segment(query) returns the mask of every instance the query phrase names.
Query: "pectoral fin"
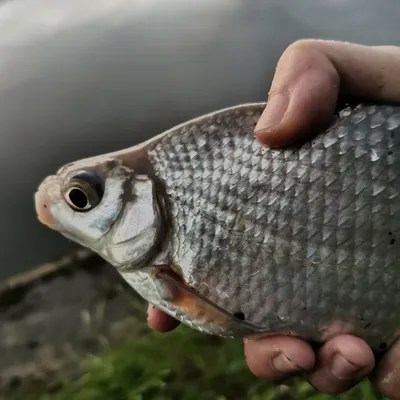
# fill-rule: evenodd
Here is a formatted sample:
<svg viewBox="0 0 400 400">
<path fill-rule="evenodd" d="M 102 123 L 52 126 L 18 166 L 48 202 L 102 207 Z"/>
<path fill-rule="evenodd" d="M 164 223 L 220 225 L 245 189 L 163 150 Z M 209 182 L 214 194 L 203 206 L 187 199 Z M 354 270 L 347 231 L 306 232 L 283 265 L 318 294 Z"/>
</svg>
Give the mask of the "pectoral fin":
<svg viewBox="0 0 400 400">
<path fill-rule="evenodd" d="M 158 308 L 185 324 L 191 327 L 207 333 L 225 337 L 244 337 L 255 333 L 262 332 L 261 328 L 252 324 L 242 320 L 209 301 L 186 284 L 180 275 L 168 266 L 154 266 L 137 271 L 119 271 L 123 277 L 144 299 Z"/>
<path fill-rule="evenodd" d="M 153 267 L 150 272 L 158 291 L 164 302 L 157 307 L 178 319 L 185 324 L 211 334 L 227 337 L 243 337 L 260 331 L 259 327 L 252 325 L 229 313 L 209 301 L 187 285 L 178 274 L 168 267 Z"/>
</svg>

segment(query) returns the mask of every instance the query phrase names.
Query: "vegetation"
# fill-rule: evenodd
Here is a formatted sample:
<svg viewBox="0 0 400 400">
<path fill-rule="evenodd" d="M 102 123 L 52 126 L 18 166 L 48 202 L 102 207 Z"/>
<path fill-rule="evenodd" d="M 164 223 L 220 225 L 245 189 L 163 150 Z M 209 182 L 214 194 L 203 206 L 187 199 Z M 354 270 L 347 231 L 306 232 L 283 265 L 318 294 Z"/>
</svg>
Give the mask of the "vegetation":
<svg viewBox="0 0 400 400">
<path fill-rule="evenodd" d="M 343 396 L 331 396 L 319 394 L 303 380 L 296 379 L 285 385 L 275 385 L 256 378 L 247 369 L 244 361 L 242 343 L 238 341 L 222 340 L 199 333 L 181 326 L 175 332 L 164 335 L 152 332 L 134 340 L 132 339 L 115 349 L 108 349 L 98 356 L 92 356 L 83 362 L 84 375 L 72 382 L 66 382 L 55 392 L 41 396 L 40 400 L 166 400 L 174 399 L 197 400 L 226 400 L 247 399 L 252 400 L 305 399 L 312 400 L 345 399 L 357 399 L 370 400 L 377 399 L 368 383 L 364 382 Z"/>
</svg>

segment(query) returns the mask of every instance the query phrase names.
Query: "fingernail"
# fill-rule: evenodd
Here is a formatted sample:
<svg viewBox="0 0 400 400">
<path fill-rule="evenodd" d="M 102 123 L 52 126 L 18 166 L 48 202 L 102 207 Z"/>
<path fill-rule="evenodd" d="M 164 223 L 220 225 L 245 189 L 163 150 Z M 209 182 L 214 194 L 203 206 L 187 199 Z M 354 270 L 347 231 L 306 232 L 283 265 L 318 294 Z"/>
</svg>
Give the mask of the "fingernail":
<svg viewBox="0 0 400 400">
<path fill-rule="evenodd" d="M 350 362 L 343 357 L 340 353 L 336 353 L 333 357 L 331 363 L 331 367 L 330 369 L 332 374 L 337 378 L 342 380 L 353 379 L 361 372 L 362 368 Z"/>
<path fill-rule="evenodd" d="M 280 353 L 272 359 L 272 366 L 275 370 L 281 374 L 289 374 L 301 370 L 301 368 L 291 361 L 285 354 L 281 353 Z"/>
<path fill-rule="evenodd" d="M 277 93 L 270 97 L 268 101 L 265 109 L 258 121 L 254 130 L 257 135 L 266 133 L 280 122 L 284 116 L 288 107 L 289 101 L 289 94 Z"/>
</svg>

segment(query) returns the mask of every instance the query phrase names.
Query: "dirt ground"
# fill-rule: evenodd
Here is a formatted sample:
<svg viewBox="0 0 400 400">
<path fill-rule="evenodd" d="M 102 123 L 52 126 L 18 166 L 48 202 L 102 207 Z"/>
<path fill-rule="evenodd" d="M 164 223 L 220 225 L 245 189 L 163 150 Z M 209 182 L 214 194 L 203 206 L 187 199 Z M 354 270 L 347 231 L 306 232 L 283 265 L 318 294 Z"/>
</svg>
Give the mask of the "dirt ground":
<svg viewBox="0 0 400 400">
<path fill-rule="evenodd" d="M 115 269 L 93 254 L 85 250 L 79 250 L 75 253 L 39 267 L 24 274 L 12 278 L 0 285 L 0 398 L 9 398 L 8 394 L 34 386 L 44 386 L 50 390 L 62 379 L 79 374 L 79 362 L 83 356 L 117 344 L 129 336 L 139 335 L 146 330 L 145 304 L 132 289 L 127 286 Z"/>
</svg>

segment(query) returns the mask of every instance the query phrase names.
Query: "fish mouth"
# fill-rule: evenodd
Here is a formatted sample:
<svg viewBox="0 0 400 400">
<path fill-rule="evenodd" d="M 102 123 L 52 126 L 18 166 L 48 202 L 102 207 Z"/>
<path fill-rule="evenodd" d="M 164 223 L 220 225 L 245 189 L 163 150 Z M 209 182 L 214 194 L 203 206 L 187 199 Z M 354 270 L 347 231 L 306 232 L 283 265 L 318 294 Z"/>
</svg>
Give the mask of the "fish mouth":
<svg viewBox="0 0 400 400">
<path fill-rule="evenodd" d="M 35 209 L 39 222 L 53 230 L 60 232 L 64 231 L 59 225 L 54 218 L 50 209 L 50 205 L 54 202 L 53 196 L 50 196 L 48 190 L 48 184 L 50 180 L 54 183 L 54 177 L 49 177 L 40 185 L 36 192 L 34 196 Z"/>
</svg>

